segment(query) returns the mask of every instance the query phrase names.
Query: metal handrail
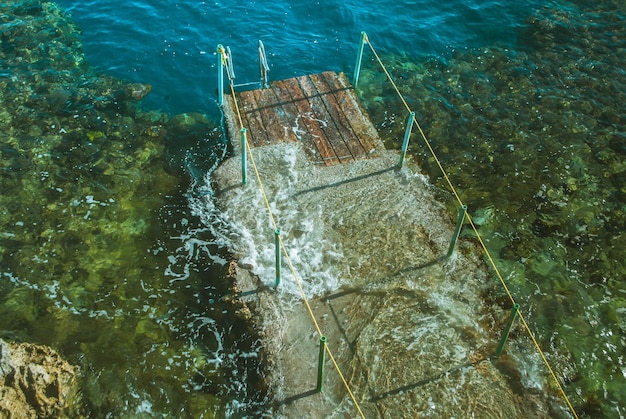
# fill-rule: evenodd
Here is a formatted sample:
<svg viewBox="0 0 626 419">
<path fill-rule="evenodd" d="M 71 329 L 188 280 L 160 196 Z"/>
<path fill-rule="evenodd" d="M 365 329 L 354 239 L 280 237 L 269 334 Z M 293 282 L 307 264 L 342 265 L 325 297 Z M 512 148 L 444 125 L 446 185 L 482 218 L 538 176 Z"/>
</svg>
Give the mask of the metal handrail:
<svg viewBox="0 0 626 419">
<path fill-rule="evenodd" d="M 224 69 L 226 69 L 227 76 L 231 87 L 239 87 L 243 86 L 256 85 L 260 84 L 263 89 L 269 87 L 268 78 L 267 74 L 270 70 L 267 60 L 265 49 L 263 42 L 259 39 L 258 44 L 258 50 L 260 74 L 260 82 L 251 82 L 238 84 L 234 84 L 235 76 L 234 68 L 231 50 L 228 46 L 224 48 L 221 44 L 217 46 L 218 64 L 218 103 L 221 107 L 223 103 L 224 83 Z"/>
<path fill-rule="evenodd" d="M 259 39 L 258 44 L 259 63 L 260 69 L 260 78 L 262 87 L 265 88 L 269 87 L 267 74 L 270 70 L 267 59 L 263 42 Z"/>
<path fill-rule="evenodd" d="M 225 56 L 227 69 L 228 69 L 229 79 L 231 84 L 233 84 L 234 80 L 236 77 L 234 71 L 232 56 L 231 50 L 229 46 L 226 46 Z"/>
</svg>

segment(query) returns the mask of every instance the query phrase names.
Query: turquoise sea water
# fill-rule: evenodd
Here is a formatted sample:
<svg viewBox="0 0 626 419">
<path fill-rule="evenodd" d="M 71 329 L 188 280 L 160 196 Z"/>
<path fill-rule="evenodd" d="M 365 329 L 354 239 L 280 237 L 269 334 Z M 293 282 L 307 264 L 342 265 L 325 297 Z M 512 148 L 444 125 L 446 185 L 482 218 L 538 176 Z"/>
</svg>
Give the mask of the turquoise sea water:
<svg viewBox="0 0 626 419">
<path fill-rule="evenodd" d="M 258 80 L 257 39 L 265 41 L 272 80 L 328 70 L 352 72 L 360 30 L 366 31 L 411 104 L 480 229 L 581 417 L 621 417 L 626 403 L 626 293 L 624 260 L 626 119 L 625 6 L 622 2 L 545 2 L 399 1 L 240 2 L 90 1 L 78 3 L 25 1 L 1 6 L 3 109 L 0 113 L 2 165 L 0 326 L 1 336 L 50 344 L 85 371 L 80 413 L 90 416 L 139 416 L 238 417 L 271 415 L 258 365 L 258 337 L 222 298 L 229 293 L 223 251 L 187 206 L 194 183 L 222 157 L 219 108 L 215 104 L 217 43 L 232 48 L 238 82 Z M 391 148 L 402 135 L 404 110 L 367 55 L 359 92 Z M 436 185 L 446 187 L 428 152 L 416 140 L 411 150 Z M 132 97 L 137 91 L 97 74 L 153 86 L 139 107 Z M 64 20 L 66 10 L 77 27 Z"/>
<path fill-rule="evenodd" d="M 116 77 L 153 84 L 154 90 L 143 104 L 173 113 L 200 111 L 215 113 L 214 96 L 216 83 L 215 50 L 218 44 L 228 45 L 233 52 L 237 77 L 242 81 L 258 81 L 257 40 L 263 40 L 271 68 L 271 78 L 279 79 L 329 70 L 347 71 L 353 67 L 359 32 L 366 31 L 381 47 L 413 54 L 445 54 L 454 48 L 475 47 L 501 42 L 512 44 L 516 41 L 518 27 L 540 2 L 531 0 L 509 5 L 495 1 L 477 2 L 458 0 L 442 5 L 427 1 L 403 1 L 382 5 L 374 1 L 261 2 L 257 1 L 225 2 L 185 2 L 153 1 L 108 2 L 92 0 L 83 2 L 60 1 L 60 5 L 66 8 L 82 29 L 87 59 L 98 68 Z"/>
</svg>

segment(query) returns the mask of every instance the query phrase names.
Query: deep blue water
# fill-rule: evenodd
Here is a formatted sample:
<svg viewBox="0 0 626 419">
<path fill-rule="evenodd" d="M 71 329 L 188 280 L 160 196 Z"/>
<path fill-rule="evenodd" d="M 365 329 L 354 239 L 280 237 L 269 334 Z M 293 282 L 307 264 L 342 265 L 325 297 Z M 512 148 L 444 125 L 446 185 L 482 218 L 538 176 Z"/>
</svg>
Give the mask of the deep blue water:
<svg viewBox="0 0 626 419">
<path fill-rule="evenodd" d="M 546 3 L 533 0 L 515 2 L 454 0 L 446 2 L 434 2 L 425 0 L 384 2 L 348 0 L 300 1 L 259 1 L 175 2 L 162 0 L 154 1 L 110 1 L 94 0 L 78 2 L 64 0 L 57 2 L 69 11 L 83 32 L 84 47 L 88 60 L 102 72 L 131 81 L 153 84 L 153 92 L 144 99 L 145 106 L 174 114 L 192 111 L 216 114 L 215 95 L 216 84 L 215 55 L 216 45 L 221 44 L 231 47 L 238 82 L 258 81 L 257 40 L 264 41 L 270 67 L 270 79 L 279 79 L 329 70 L 352 72 L 360 31 L 366 31 L 372 43 L 383 50 L 419 55 L 443 55 L 454 49 L 478 47 L 497 43 L 514 45 L 525 18 L 537 7 Z"/>
</svg>

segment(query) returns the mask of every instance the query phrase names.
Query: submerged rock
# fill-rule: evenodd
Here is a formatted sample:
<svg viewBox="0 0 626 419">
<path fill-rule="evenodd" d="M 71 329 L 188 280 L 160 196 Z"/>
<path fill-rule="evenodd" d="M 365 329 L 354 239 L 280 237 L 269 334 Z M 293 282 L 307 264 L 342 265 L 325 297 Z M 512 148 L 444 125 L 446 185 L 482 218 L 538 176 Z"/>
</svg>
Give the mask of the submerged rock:
<svg viewBox="0 0 626 419">
<path fill-rule="evenodd" d="M 200 349 L 214 344 L 214 335 L 199 336 L 196 325 L 188 321 L 194 337 L 189 340 L 180 319 L 190 311 L 186 298 L 192 298 L 185 288 L 173 303 L 170 297 L 178 286 L 168 265 L 177 263 L 175 270 L 188 266 L 185 257 L 175 263 L 167 255 L 168 230 L 184 210 L 184 198 L 165 211 L 164 206 L 178 197 L 181 179 L 173 174 L 166 155 L 165 125 L 169 117 L 157 111 L 144 111 L 138 101 L 150 91 L 150 85 L 128 82 L 97 73 L 84 58 L 79 29 L 56 4 L 46 1 L 31 0 L 24 2 L 0 2 L 0 218 L 0 278 L 0 329 L 25 341 L 39 342 L 64 349 L 71 359 L 80 360 L 84 375 L 78 400 L 72 387 L 77 371 L 44 346 L 2 344 L 0 355 L 1 369 L 0 417 L 76 417 L 70 406 L 82 417 L 133 417 L 146 405 L 154 416 L 174 416 L 184 408 L 193 417 L 220 410 L 227 402 L 204 390 L 209 378 L 221 373 L 221 365 L 198 362 Z M 196 141 L 192 134 L 181 133 L 172 148 L 179 150 Z M 171 323 L 181 334 L 172 335 L 165 323 Z M 194 273 L 185 272 L 185 286 L 191 283 Z M 167 347 L 167 351 L 150 351 L 151 345 Z M 199 391 L 189 396 L 189 382 Z M 177 359 L 192 357 L 172 365 L 174 352 Z M 151 290 L 169 290 L 163 296 Z"/>
<path fill-rule="evenodd" d="M 49 347 L 24 343 L 6 342 L 0 338 L 0 416 L 10 418 L 64 417 L 70 413 L 71 403 L 77 392 L 77 367 L 71 365 L 56 352 Z"/>
<path fill-rule="evenodd" d="M 138 101 L 142 99 L 152 90 L 152 86 L 150 84 L 134 83 L 130 83 L 123 86 L 115 95 L 118 100 L 131 100 Z"/>
</svg>

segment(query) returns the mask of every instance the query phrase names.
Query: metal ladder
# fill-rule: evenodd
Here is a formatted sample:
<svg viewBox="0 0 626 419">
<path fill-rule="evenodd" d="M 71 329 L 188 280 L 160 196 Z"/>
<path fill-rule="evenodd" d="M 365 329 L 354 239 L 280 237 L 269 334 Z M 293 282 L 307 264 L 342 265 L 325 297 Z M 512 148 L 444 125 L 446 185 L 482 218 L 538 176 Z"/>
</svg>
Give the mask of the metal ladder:
<svg viewBox="0 0 626 419">
<path fill-rule="evenodd" d="M 231 88 L 254 85 L 259 85 L 263 88 L 269 88 L 268 73 L 270 70 L 267 60 L 265 49 L 263 42 L 259 39 L 258 44 L 258 52 L 260 76 L 260 81 L 256 82 L 251 82 L 238 84 L 234 84 L 236 76 L 235 75 L 231 50 L 229 46 L 223 47 L 220 43 L 217 47 L 218 63 L 218 102 L 220 106 L 223 104 L 224 82 L 224 70 L 225 68 Z"/>
</svg>

